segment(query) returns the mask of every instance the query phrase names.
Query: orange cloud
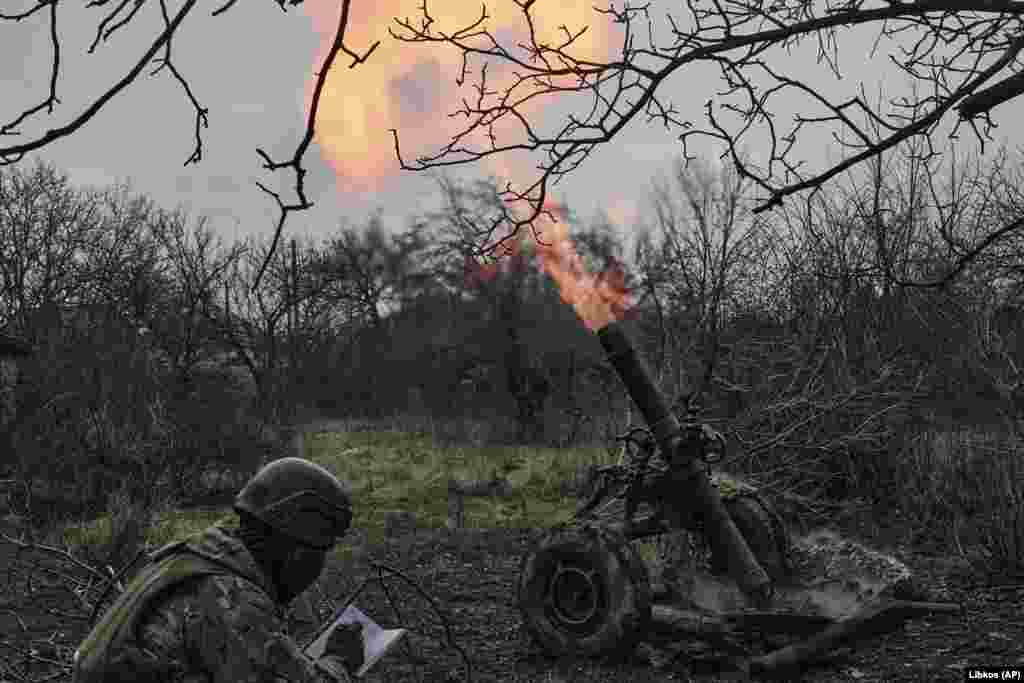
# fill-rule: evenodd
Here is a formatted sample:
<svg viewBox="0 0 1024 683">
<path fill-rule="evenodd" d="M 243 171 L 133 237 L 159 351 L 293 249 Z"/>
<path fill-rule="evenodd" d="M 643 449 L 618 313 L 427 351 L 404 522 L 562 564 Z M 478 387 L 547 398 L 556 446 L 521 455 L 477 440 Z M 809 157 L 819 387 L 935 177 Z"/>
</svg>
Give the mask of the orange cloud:
<svg viewBox="0 0 1024 683">
<path fill-rule="evenodd" d="M 411 44 L 394 41 L 387 32 L 388 27 L 398 30 L 393 20 L 397 16 L 419 26 L 421 0 L 381 0 L 352 4 L 345 44 L 360 54 L 378 39 L 382 43 L 367 62 L 349 70 L 350 58 L 340 53 L 324 88 L 317 121 L 317 141 L 324 156 L 337 173 L 340 190 L 362 192 L 380 190 L 387 179 L 400 173 L 389 129 L 398 128 L 404 157 L 410 162 L 420 155 L 435 152 L 466 124 L 467 118 L 447 116 L 461 107 L 463 98 L 475 102 L 481 59 L 470 58 L 468 78 L 460 89 L 455 81 L 463 64 L 459 50 L 434 44 Z M 592 2 L 549 1 L 536 3 L 531 10 L 538 43 L 559 44 L 565 39 L 562 24 L 574 33 L 584 26 L 590 26 L 569 51 L 576 58 L 607 61 L 621 45 L 621 29 L 595 10 Z M 510 0 L 487 0 L 488 19 L 484 25 L 505 47 L 512 49 L 516 42 L 528 42 L 528 28 L 520 8 Z M 321 36 L 321 45 L 311 67 L 305 95 L 307 112 L 315 78 L 312 73 L 319 69 L 332 41 L 340 10 L 339 3 L 326 0 L 307 0 L 303 5 Z M 428 4 L 436 32 L 453 32 L 479 19 L 481 7 L 478 3 L 436 1 Z M 535 163 L 520 155 L 487 161 L 479 170 L 522 184 L 534 179 Z M 488 67 L 488 89 L 501 93 L 514 81 L 513 68 L 493 63 Z M 520 130 L 512 120 L 498 131 L 499 143 L 522 139 Z M 534 121 L 551 98 L 540 98 L 520 109 Z M 487 138 L 476 137 L 472 142 L 481 143 Z"/>
</svg>

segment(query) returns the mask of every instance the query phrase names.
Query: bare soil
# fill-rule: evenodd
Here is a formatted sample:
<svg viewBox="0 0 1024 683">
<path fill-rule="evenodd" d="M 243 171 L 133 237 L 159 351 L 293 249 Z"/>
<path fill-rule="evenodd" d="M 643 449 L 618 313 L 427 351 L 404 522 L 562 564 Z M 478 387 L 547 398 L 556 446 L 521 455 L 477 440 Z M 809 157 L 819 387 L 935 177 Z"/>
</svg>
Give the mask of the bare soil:
<svg viewBox="0 0 1024 683">
<path fill-rule="evenodd" d="M 370 561 L 387 563 L 414 578 L 438 603 L 447 607 L 455 640 L 472 659 L 472 681 L 585 681 L 595 683 L 618 681 L 707 681 L 748 679 L 719 654 L 704 652 L 694 642 L 687 652 L 656 667 L 636 652 L 622 660 L 553 660 L 525 635 L 514 601 L 520 559 L 537 530 L 489 530 L 458 532 L 419 532 L 355 554 L 352 560 L 334 568 L 330 581 L 341 594 L 353 589 L 354 578 L 370 571 Z M 1011 584 L 980 577 L 962 561 L 889 549 L 915 571 L 920 599 L 960 603 L 965 607 L 962 616 L 942 616 L 909 621 L 896 631 L 861 642 L 855 648 L 839 651 L 791 680 L 818 682 L 848 681 L 869 682 L 964 681 L 964 670 L 973 666 L 998 664 L 1024 666 L 1024 580 Z M 460 672 L 446 677 L 457 658 L 425 643 L 433 638 L 416 635 L 409 637 L 418 653 L 437 652 L 432 662 L 421 660 L 406 671 L 405 653 L 398 651 L 379 666 L 378 681 L 465 680 Z M 356 601 L 384 620 L 394 621 L 386 601 L 377 599 L 369 591 Z M 427 612 L 424 600 L 406 591 L 400 601 L 410 613 Z M 429 633 L 429 625 L 409 624 Z M 441 634 L 434 628 L 433 640 Z"/>
<path fill-rule="evenodd" d="M 553 660 L 525 635 L 515 604 L 515 588 L 521 557 L 540 530 L 460 531 L 419 531 L 370 547 L 357 545 L 352 557 L 329 567 L 322 581 L 328 595 L 335 598 L 350 594 L 364 577 L 375 576 L 374 561 L 396 569 L 420 586 L 449 620 L 451 640 L 467 654 L 471 667 L 468 679 L 457 651 L 446 645 L 444 623 L 435 616 L 430 601 L 401 579 L 388 580 L 391 602 L 376 583 L 369 584 L 355 602 L 386 625 L 406 625 L 414 632 L 365 679 L 374 683 L 421 681 L 624 682 L 748 680 L 718 654 L 701 650 L 698 643 L 684 643 L 684 653 L 656 667 L 636 652 L 619 660 Z M 961 681 L 968 667 L 997 664 L 1024 666 L 1024 580 L 991 579 L 975 573 L 963 562 L 933 554 L 888 548 L 915 571 L 923 599 L 962 603 L 964 615 L 912 620 L 894 632 L 859 643 L 856 648 L 843 650 L 792 679 L 820 683 L 840 681 L 874 682 Z M 85 622 L 70 615 L 80 611 L 37 592 L 28 602 L 27 586 L 4 583 L 0 628 L 8 647 L 27 637 L 41 639 L 56 631 L 65 633 L 60 640 L 73 646 L 84 634 Z M 11 545 L 0 543 L 0 573 L 10 564 Z M 70 655 L 67 647 L 56 647 L 50 655 L 60 660 Z M 0 670 L 0 680 L 15 680 L 6 675 Z M 390 604 L 398 606 L 397 617 Z"/>
</svg>

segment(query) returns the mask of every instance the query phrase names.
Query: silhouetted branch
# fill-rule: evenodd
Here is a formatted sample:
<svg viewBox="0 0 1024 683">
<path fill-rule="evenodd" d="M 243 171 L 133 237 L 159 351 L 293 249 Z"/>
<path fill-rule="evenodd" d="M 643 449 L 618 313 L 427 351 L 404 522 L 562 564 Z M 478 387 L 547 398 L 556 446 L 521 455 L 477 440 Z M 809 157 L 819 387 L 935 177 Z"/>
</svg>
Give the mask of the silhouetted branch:
<svg viewBox="0 0 1024 683">
<path fill-rule="evenodd" d="M 992 86 L 965 98 L 958 107 L 959 114 L 965 119 L 971 119 L 999 105 L 1024 93 L 1024 73 L 1018 73 Z"/>
<path fill-rule="evenodd" d="M 465 98 L 451 116 L 465 118 L 466 124 L 435 152 L 409 160 L 402 156 L 398 132 L 393 130 L 395 152 L 402 169 L 415 170 L 470 164 L 512 152 L 537 155 L 539 175 L 523 190 L 508 189 L 508 200 L 528 202 L 530 211 L 508 213 L 481 235 L 480 251 L 490 253 L 542 213 L 549 186 L 580 166 L 597 147 L 614 139 L 628 125 L 639 118 L 676 132 L 688 160 L 687 142 L 699 135 L 721 144 L 741 175 L 762 191 L 757 212 L 779 207 L 787 196 L 817 189 L 838 175 L 915 137 L 931 138 L 952 108 L 959 106 L 963 119 L 986 112 L 982 126 L 970 125 L 981 141 L 990 138 L 992 127 L 987 110 L 1024 90 L 1017 75 L 986 91 L 985 84 L 1011 67 L 1024 39 L 1019 36 L 1024 3 L 1016 1 L 924 0 L 909 2 L 827 0 L 823 2 L 740 0 L 684 2 L 685 22 L 668 13 L 669 40 L 655 38 L 648 6 L 593 8 L 623 29 L 621 48 L 616 56 L 604 61 L 572 54 L 570 48 L 588 28 L 562 27 L 563 39 L 549 44 L 536 35 L 532 2 L 518 2 L 528 40 L 503 42 L 487 28 L 488 8 L 464 27 L 440 27 L 423 0 L 420 20 L 396 18 L 392 35 L 400 41 L 454 47 L 464 55 L 458 85 L 464 83 L 470 58 L 482 61 L 474 98 Z M 817 43 L 817 59 L 840 81 L 838 37 L 846 28 L 877 25 L 878 39 L 891 45 L 890 61 L 919 85 L 912 98 L 895 94 L 872 106 L 865 97 L 863 83 L 853 96 L 833 97 L 823 82 L 793 76 L 772 65 L 778 54 L 802 42 Z M 715 66 L 725 87 L 704 105 L 704 126 L 684 118 L 659 90 L 672 76 L 698 64 Z M 812 129 L 827 129 L 844 155 L 812 173 L 796 150 Z M 542 133 L 530 119 L 543 103 L 563 104 L 571 95 L 584 95 L 587 102 L 552 133 Z M 504 66 L 514 71 L 501 90 L 489 85 L 488 67 Z M 516 137 L 502 140 L 495 133 L 500 122 L 516 129 Z M 776 111 L 792 109 L 795 101 L 797 112 L 787 127 Z M 749 153 L 753 143 L 764 146 L 764 154 Z"/>
<path fill-rule="evenodd" d="M 130 22 L 141 8 L 145 0 L 122 0 L 120 4 L 101 21 L 97 28 L 96 35 L 88 50 L 89 54 L 93 54 L 101 39 L 105 43 L 115 31 Z M 134 6 L 130 12 L 123 18 L 112 25 L 107 26 L 130 2 L 134 2 Z"/>
<path fill-rule="evenodd" d="M 273 197 L 280 210 L 279 217 L 269 251 L 256 276 L 253 287 L 258 288 L 264 273 L 276 250 L 287 217 L 290 212 L 304 210 L 314 206 L 305 194 L 304 181 L 307 171 L 302 165 L 302 160 L 315 134 L 315 123 L 323 88 L 339 51 L 353 58 L 348 68 L 353 68 L 366 61 L 379 45 L 380 41 L 374 42 L 364 54 L 360 55 L 349 49 L 344 43 L 345 32 L 347 28 L 351 0 L 343 0 L 341 12 L 333 43 L 317 76 L 304 135 L 291 159 L 283 162 L 275 162 L 261 149 L 255 150 L 264 161 L 263 168 L 272 171 L 283 168 L 291 168 L 295 174 L 295 191 L 298 198 L 298 203 L 285 204 L 278 193 L 272 192 L 262 184 L 257 183 L 261 190 Z M 283 0 L 279 0 L 279 4 L 284 7 Z"/>
<path fill-rule="evenodd" d="M 53 52 L 49 96 L 39 104 L 22 112 L 16 119 L 0 128 L 0 135 L 16 134 L 16 128 L 25 120 L 45 108 L 47 109 L 47 113 L 52 114 L 54 104 L 60 104 L 56 94 L 56 87 L 60 63 L 60 48 L 57 30 L 57 0 L 49 0 L 39 4 L 34 8 L 20 15 L 4 15 L 0 14 L 0 18 L 19 20 L 31 15 L 35 11 L 48 5 L 50 9 L 50 35 Z M 0 162 L 2 162 L 3 153 L 0 149 Z"/>
<path fill-rule="evenodd" d="M 197 0 L 186 0 L 174 16 L 170 16 L 165 0 L 159 0 L 165 27 L 128 73 L 86 107 L 84 111 L 65 125 L 49 129 L 32 140 L 0 147 L 0 166 L 16 163 L 24 158 L 25 154 L 38 150 L 75 132 L 102 110 L 108 102 L 135 81 L 147 64 L 163 49 L 163 57 L 158 59 L 150 75 L 154 75 L 166 68 L 183 89 L 195 112 L 194 149 L 183 165 L 201 162 L 203 154 L 202 130 L 209 127 L 209 109 L 201 105 L 192 88 L 171 59 L 171 40 L 183 20 L 195 6 Z M 308 209 L 313 205 L 306 195 L 304 182 L 306 172 L 301 162 L 315 134 L 315 120 L 323 87 L 339 51 L 352 58 L 349 68 L 353 68 L 367 60 L 379 45 L 378 40 L 362 55 L 345 46 L 344 38 L 349 16 L 350 0 L 344 0 L 335 38 L 317 78 L 304 135 L 290 160 L 275 163 L 262 149 L 257 149 L 266 170 L 292 169 L 295 174 L 295 192 L 298 200 L 287 204 L 279 194 L 270 191 L 261 182 L 256 185 L 273 197 L 280 211 L 268 260 L 273 256 L 288 214 L 293 211 Z M 56 18 L 58 0 L 43 0 L 21 13 L 0 13 L 0 20 L 22 21 L 46 7 L 50 7 L 50 32 L 53 54 L 49 96 L 40 103 L 26 109 L 8 123 L 0 126 L 0 135 L 16 135 L 18 127 L 43 110 L 52 114 L 54 105 L 59 103 L 56 92 L 61 57 Z M 91 55 L 99 45 L 133 20 L 145 4 L 147 0 L 118 0 L 98 23 L 94 37 L 87 51 Z M 236 0 L 229 0 L 211 12 L 212 16 L 220 16 L 236 4 Z M 300 4 L 302 0 L 274 0 L 282 10 Z M 91 0 L 85 7 L 103 8 L 110 6 L 112 0 Z M 258 286 L 266 265 L 265 261 L 254 284 Z"/>
<path fill-rule="evenodd" d="M 31 16 L 36 12 L 47 6 L 54 5 L 56 4 L 55 0 L 42 0 L 36 4 L 36 5 L 21 13 L 17 14 L 7 14 L 0 12 L 0 20 L 21 21 Z"/>
<path fill-rule="evenodd" d="M 208 114 L 209 110 L 201 106 L 192 91 L 189 85 L 171 61 L 171 41 L 169 37 L 165 46 L 165 56 L 158 61 L 159 65 L 149 75 L 154 75 L 164 68 L 168 68 L 176 80 L 180 83 L 196 112 L 195 131 L 196 145 L 193 152 L 188 159 L 184 162 L 184 166 L 201 161 L 202 157 L 202 145 L 201 128 L 209 128 Z M 165 0 L 160 0 L 161 10 L 166 26 L 170 26 L 170 19 L 167 9 Z"/>
<path fill-rule="evenodd" d="M 161 48 L 167 43 L 180 24 L 196 4 L 196 0 L 185 0 L 180 10 L 168 24 L 164 30 L 125 76 L 88 106 L 81 114 L 66 125 L 49 130 L 34 140 L 24 143 L 0 147 L 0 166 L 7 165 L 18 162 L 26 153 L 38 150 L 75 132 L 91 119 L 112 99 L 134 81 L 144 68 Z M 55 83 L 59 52 L 55 50 L 54 75 L 51 84 Z M 18 121 L 22 121 L 27 117 L 21 116 Z M 55 29 L 51 32 L 56 35 Z"/>
<path fill-rule="evenodd" d="M 211 16 L 218 16 L 224 13 L 232 8 L 237 2 L 237 0 L 229 0 L 225 4 L 211 13 Z"/>
</svg>

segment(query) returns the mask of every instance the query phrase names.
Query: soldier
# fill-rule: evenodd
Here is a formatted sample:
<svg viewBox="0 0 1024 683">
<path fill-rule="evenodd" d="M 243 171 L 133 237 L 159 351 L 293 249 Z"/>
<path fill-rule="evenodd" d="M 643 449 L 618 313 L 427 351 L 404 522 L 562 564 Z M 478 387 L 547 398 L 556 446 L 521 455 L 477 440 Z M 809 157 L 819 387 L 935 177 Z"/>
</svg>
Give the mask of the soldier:
<svg viewBox="0 0 1024 683">
<path fill-rule="evenodd" d="M 282 458 L 263 467 L 236 496 L 234 508 L 240 520 L 238 529 L 216 525 L 190 538 L 158 549 L 98 622 L 75 654 L 74 683 L 137 681 L 187 683 L 292 683 L 350 681 L 350 675 L 362 662 L 362 640 L 356 631 L 337 630 L 323 657 L 316 660 L 307 657 L 284 631 L 283 608 L 315 581 L 323 570 L 327 553 L 348 528 L 352 517 L 348 488 L 324 468 L 299 458 Z"/>
</svg>

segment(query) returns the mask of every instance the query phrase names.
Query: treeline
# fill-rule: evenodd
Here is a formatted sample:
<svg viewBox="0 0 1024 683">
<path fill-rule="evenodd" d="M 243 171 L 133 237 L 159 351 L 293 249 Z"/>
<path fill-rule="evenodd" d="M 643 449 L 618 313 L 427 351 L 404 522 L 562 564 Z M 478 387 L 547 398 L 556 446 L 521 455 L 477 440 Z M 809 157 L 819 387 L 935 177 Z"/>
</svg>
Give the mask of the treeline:
<svg viewBox="0 0 1024 683">
<path fill-rule="evenodd" d="M 129 481 L 132 496 L 149 503 L 157 491 L 194 498 L 211 471 L 248 469 L 280 449 L 280 429 L 313 418 L 415 415 L 485 426 L 487 440 L 565 445 L 609 437 L 635 416 L 596 343 L 525 252 L 504 260 L 490 277 L 480 277 L 470 258 L 474 237 L 500 210 L 495 183 L 441 180 L 442 208 L 397 230 L 374 219 L 319 240 L 301 238 L 278 248 L 257 287 L 256 274 L 269 249 L 263 238 L 225 244 L 207 221 L 160 208 L 125 188 L 79 189 L 51 166 L 0 171 L 0 326 L 31 341 L 36 350 L 5 389 L 0 465 L 12 480 L 49 483 L 35 494 L 74 499 L 79 513 L 103 507 L 107 496 Z M 638 304 L 630 326 L 678 411 L 694 410 L 731 436 L 731 467 L 760 474 L 767 484 L 814 500 L 874 496 L 901 490 L 901 453 L 937 433 L 970 430 L 1014 438 L 1022 425 L 1024 348 L 1021 309 L 1024 256 L 1019 230 L 993 231 L 1024 216 L 1019 165 L 1011 159 L 946 163 L 909 152 L 773 214 L 751 214 L 754 188 L 730 168 L 692 162 L 659 181 L 630 249 L 608 221 L 572 222 L 574 240 L 594 271 L 622 260 Z"/>
</svg>

